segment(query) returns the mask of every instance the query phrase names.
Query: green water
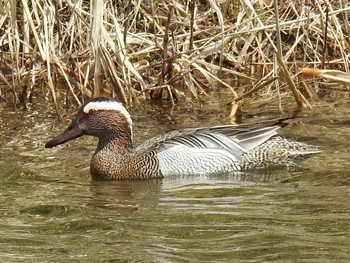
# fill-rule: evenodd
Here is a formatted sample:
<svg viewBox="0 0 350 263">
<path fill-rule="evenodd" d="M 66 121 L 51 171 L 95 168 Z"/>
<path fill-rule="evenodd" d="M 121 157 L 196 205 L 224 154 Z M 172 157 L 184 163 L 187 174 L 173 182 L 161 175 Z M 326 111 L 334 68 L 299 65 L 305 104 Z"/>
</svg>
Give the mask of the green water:
<svg viewBox="0 0 350 263">
<path fill-rule="evenodd" d="M 350 172 L 348 166 L 350 158 L 350 132 L 349 109 L 345 103 L 341 105 L 323 105 L 301 113 L 302 124 L 291 125 L 281 131 L 285 136 L 325 147 L 326 151 L 307 161 L 302 169 L 283 169 L 208 177 L 188 177 L 157 180 L 118 182 L 96 182 L 91 180 L 88 166 L 96 141 L 92 138 L 81 138 L 54 149 L 44 149 L 44 143 L 67 126 L 67 122 L 60 123 L 56 121 L 53 109 L 43 111 L 37 106 L 27 112 L 4 107 L 1 111 L 0 155 L 0 262 L 7 262 L 272 262 L 350 262 Z M 228 110 L 200 109 L 187 109 L 183 106 L 172 109 L 155 106 L 132 112 L 135 125 L 134 132 L 136 143 L 160 133 L 178 128 L 214 125 L 227 123 Z M 248 121 L 260 120 L 257 116 Z"/>
</svg>

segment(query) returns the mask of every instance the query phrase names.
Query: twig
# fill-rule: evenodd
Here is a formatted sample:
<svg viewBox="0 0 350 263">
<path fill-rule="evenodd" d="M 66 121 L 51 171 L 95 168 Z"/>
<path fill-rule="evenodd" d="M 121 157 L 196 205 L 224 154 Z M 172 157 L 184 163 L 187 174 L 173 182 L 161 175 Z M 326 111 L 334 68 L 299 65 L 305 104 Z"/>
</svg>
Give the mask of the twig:
<svg viewBox="0 0 350 263">
<path fill-rule="evenodd" d="M 267 80 L 262 83 L 260 81 L 254 85 L 252 89 L 235 99 L 231 102 L 227 104 L 230 104 L 234 102 L 238 102 L 245 98 L 245 97 L 249 96 L 254 93 L 268 85 L 278 79 L 278 77 L 274 77 Z"/>
<path fill-rule="evenodd" d="M 326 17 L 324 25 L 323 45 L 322 57 L 322 61 L 321 68 L 324 68 L 325 62 L 327 55 L 327 39 L 328 25 L 329 11 L 328 4 L 329 3 L 325 2 L 326 6 Z"/>
<path fill-rule="evenodd" d="M 298 107 L 302 107 L 302 99 L 289 73 L 287 68 L 283 61 L 281 40 L 279 23 L 278 8 L 278 4 L 277 0 L 274 0 L 274 6 L 276 25 L 277 45 L 277 60 L 283 75 L 288 85 L 292 91 L 293 95 L 298 106 Z"/>
</svg>

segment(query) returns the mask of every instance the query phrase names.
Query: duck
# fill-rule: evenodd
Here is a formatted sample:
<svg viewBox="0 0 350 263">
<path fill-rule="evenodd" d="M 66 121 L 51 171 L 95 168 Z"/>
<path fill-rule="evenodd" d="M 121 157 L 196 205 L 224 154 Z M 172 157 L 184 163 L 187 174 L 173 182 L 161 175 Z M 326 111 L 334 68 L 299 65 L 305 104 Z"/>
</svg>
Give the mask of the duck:
<svg viewBox="0 0 350 263">
<path fill-rule="evenodd" d="M 293 166 L 300 160 L 322 151 L 319 147 L 288 139 L 278 135 L 277 130 L 287 125 L 290 118 L 283 118 L 248 124 L 233 124 L 200 128 L 188 128 L 180 130 L 175 130 L 155 137 L 148 140 L 136 147 L 133 146 L 133 137 L 132 120 L 130 114 L 120 101 L 109 97 L 98 97 L 87 101 L 83 104 L 67 129 L 46 143 L 45 148 L 51 148 L 85 135 L 93 136 L 98 138 L 97 147 L 91 159 L 90 166 L 90 172 L 93 179 L 100 180 L 135 180 L 184 175 L 207 175 L 234 172 L 280 166 Z"/>
</svg>

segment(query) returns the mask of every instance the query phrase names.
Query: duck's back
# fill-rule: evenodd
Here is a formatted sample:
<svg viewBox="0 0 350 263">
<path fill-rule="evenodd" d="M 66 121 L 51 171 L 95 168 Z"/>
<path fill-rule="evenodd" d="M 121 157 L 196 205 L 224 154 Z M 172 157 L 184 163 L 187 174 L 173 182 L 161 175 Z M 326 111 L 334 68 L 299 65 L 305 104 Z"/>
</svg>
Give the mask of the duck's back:
<svg viewBox="0 0 350 263">
<path fill-rule="evenodd" d="M 154 138 L 140 147 L 146 148 L 152 146 L 159 164 L 160 171 L 164 176 L 184 174 L 200 174 L 221 173 L 251 169 L 262 168 L 270 166 L 283 165 L 291 165 L 295 159 L 321 151 L 317 147 L 311 146 L 306 144 L 285 139 L 277 135 L 276 130 L 285 125 L 282 119 L 274 122 L 264 123 L 252 126 L 248 125 L 243 126 L 231 125 L 208 128 L 196 129 L 188 129 L 174 132 Z"/>
</svg>

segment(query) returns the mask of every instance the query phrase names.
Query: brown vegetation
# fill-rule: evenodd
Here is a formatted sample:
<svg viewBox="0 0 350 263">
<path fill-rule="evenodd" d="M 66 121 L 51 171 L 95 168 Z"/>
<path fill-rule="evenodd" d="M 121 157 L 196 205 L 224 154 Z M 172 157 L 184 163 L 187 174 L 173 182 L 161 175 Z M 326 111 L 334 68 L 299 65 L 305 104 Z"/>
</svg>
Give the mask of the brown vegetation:
<svg viewBox="0 0 350 263">
<path fill-rule="evenodd" d="M 33 94 L 40 94 L 53 99 L 58 111 L 58 98 L 73 99 L 79 103 L 86 98 L 102 95 L 117 97 L 126 104 L 136 104 L 145 99 L 167 99 L 173 103 L 182 99 L 201 100 L 213 91 L 227 90 L 231 96 L 225 102 L 233 102 L 234 108 L 252 93 L 260 90 L 262 95 L 269 93 L 275 97 L 281 90 L 293 95 L 298 106 L 308 105 L 307 96 L 313 93 L 303 79 L 298 76 L 298 68 L 303 67 L 338 69 L 349 72 L 349 7 L 341 2 L 315 1 L 274 1 L 260 0 L 220 1 L 208 0 L 204 1 L 114 1 L 110 0 L 76 1 L 71 0 L 53 1 L 24 1 L 1 1 L 0 33 L 0 95 L 3 100 L 24 103 L 31 100 Z M 248 89 L 237 89 L 239 83 L 247 84 Z M 302 94 L 297 86 L 302 86 L 306 92 Z M 294 85 L 302 80 L 303 85 Z"/>
</svg>

